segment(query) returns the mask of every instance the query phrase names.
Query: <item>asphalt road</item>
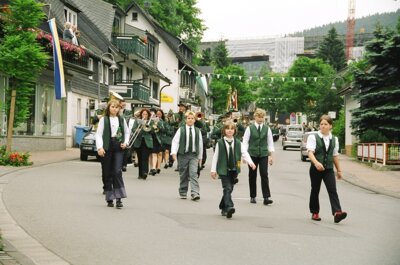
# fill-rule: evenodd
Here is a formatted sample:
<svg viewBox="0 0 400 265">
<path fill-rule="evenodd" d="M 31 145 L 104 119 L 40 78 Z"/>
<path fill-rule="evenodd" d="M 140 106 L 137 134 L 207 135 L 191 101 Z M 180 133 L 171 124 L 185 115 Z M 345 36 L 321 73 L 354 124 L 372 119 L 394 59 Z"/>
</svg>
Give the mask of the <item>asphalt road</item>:
<svg viewBox="0 0 400 265">
<path fill-rule="evenodd" d="M 200 179 L 201 201 L 181 200 L 178 196 L 178 174 L 172 169 L 162 170 L 161 175 L 151 176 L 145 181 L 137 179 L 137 168 L 130 166 L 124 176 L 128 197 L 124 201 L 124 209 L 107 208 L 101 191 L 100 164 L 93 161 L 83 162 L 76 160 L 13 172 L 3 194 L 3 200 L 9 212 L 24 230 L 50 250 L 71 264 L 78 265 L 108 265 L 113 264 L 136 265 L 252 265 L 271 264 L 288 265 L 296 264 L 319 265 L 332 264 L 400 265 L 400 200 L 369 192 L 342 181 L 337 182 L 342 208 L 348 212 L 348 218 L 339 224 L 334 224 L 326 189 L 321 187 L 321 222 L 311 221 L 308 208 L 310 185 L 308 173 L 309 162 L 301 162 L 298 150 L 283 151 L 280 142 L 276 142 L 275 164 L 270 169 L 270 182 L 273 204 L 265 207 L 259 195 L 257 204 L 249 204 L 247 170 L 244 166 L 233 194 L 236 212 L 232 219 L 228 220 L 220 215 L 218 205 L 222 192 L 220 181 L 210 179 L 211 148 L 206 169 L 202 171 Z"/>
</svg>

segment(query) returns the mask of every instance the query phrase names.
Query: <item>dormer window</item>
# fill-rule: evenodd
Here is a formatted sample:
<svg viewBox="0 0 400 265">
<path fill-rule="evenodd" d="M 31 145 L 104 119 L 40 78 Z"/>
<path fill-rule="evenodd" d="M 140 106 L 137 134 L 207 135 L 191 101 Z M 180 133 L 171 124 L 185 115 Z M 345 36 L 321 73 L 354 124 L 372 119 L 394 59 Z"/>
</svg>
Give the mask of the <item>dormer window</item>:
<svg viewBox="0 0 400 265">
<path fill-rule="evenodd" d="M 138 21 L 138 13 L 137 12 L 133 12 L 132 15 L 132 21 Z"/>
<path fill-rule="evenodd" d="M 121 31 L 121 21 L 120 17 L 114 17 L 113 28 L 113 33 L 120 33 Z"/>
<path fill-rule="evenodd" d="M 65 22 L 69 22 L 74 25 L 77 26 L 77 14 L 76 12 L 72 10 L 67 7 L 64 7 Z"/>
</svg>

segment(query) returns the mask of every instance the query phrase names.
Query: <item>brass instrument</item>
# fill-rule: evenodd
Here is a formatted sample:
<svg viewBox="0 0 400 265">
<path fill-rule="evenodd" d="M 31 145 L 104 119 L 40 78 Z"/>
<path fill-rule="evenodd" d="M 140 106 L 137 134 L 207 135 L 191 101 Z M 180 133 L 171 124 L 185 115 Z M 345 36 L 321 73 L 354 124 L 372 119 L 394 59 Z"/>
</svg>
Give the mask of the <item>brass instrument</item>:
<svg viewBox="0 0 400 265">
<path fill-rule="evenodd" d="M 201 120 L 205 117 L 204 113 L 200 112 L 197 112 L 195 115 L 195 116 L 197 120 Z"/>
<path fill-rule="evenodd" d="M 149 120 L 141 120 L 137 119 L 137 123 L 138 121 L 140 124 L 136 129 L 134 132 L 131 132 L 128 144 L 128 145 L 130 149 L 137 138 L 139 134 L 142 130 L 146 132 L 150 132 L 152 128 L 150 126 L 150 122 L 151 122 L 153 117 L 155 114 L 153 113 L 150 118 Z"/>
<path fill-rule="evenodd" d="M 122 96 L 117 93 L 118 92 L 112 91 L 110 89 L 109 93 L 109 97 L 108 101 L 112 100 L 113 99 L 120 101 L 122 101 L 125 99 Z"/>
</svg>

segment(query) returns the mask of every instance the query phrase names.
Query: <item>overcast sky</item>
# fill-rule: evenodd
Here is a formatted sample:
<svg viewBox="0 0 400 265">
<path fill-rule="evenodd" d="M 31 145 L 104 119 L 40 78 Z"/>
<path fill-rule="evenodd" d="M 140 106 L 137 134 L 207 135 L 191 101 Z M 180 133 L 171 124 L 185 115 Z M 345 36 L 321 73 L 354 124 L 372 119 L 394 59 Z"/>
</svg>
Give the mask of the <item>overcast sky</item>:
<svg viewBox="0 0 400 265">
<path fill-rule="evenodd" d="M 201 11 L 200 17 L 204 22 L 208 29 L 204 33 L 203 41 L 211 40 L 228 39 L 259 38 L 269 36 L 282 35 L 295 32 L 333 22 L 346 20 L 348 15 L 348 0 L 247 0 L 243 1 L 235 0 L 197 0 L 197 6 Z M 400 8 L 400 0 L 356 0 L 355 16 L 358 18 L 372 14 L 394 11 Z"/>
</svg>

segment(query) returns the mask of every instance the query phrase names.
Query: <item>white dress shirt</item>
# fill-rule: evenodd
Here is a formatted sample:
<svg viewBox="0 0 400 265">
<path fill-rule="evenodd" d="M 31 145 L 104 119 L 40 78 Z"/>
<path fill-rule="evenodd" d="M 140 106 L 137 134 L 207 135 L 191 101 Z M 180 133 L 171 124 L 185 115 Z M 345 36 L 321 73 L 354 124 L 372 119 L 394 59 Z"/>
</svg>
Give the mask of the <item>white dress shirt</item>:
<svg viewBox="0 0 400 265">
<path fill-rule="evenodd" d="M 217 144 L 215 148 L 211 166 L 211 172 L 216 172 L 218 159 L 219 155 L 219 144 Z M 243 144 L 241 144 L 241 156 L 244 161 L 250 165 L 254 164 L 249 154 L 246 150 L 243 149 Z M 231 139 L 229 139 L 226 137 L 224 137 L 225 144 L 228 156 L 229 158 L 229 145 L 227 140 L 231 141 Z M 235 141 L 239 141 L 237 139 L 233 138 L 232 138 L 234 142 L 232 143 L 233 147 L 235 145 Z"/>
<path fill-rule="evenodd" d="M 316 146 L 316 140 L 315 135 L 309 135 L 307 139 L 307 143 L 306 147 L 308 151 L 310 151 L 315 152 Z M 322 137 L 325 144 L 326 150 L 326 152 L 329 148 L 330 140 L 332 139 L 332 135 L 330 132 L 328 136 L 323 135 L 320 131 L 318 131 L 318 135 L 321 139 Z M 338 156 L 339 154 L 339 144 L 338 139 L 339 138 L 335 137 L 335 147 L 333 151 L 333 156 Z"/>
<path fill-rule="evenodd" d="M 185 152 L 188 152 L 189 144 L 189 140 L 190 126 L 192 129 L 192 140 L 193 152 L 196 152 L 195 135 L 195 125 L 191 126 L 185 125 L 186 135 L 186 141 Z M 179 149 L 180 137 L 182 127 L 180 127 L 177 131 L 172 141 L 171 148 L 171 155 L 176 155 Z M 199 135 L 199 147 L 198 158 L 202 160 L 203 148 L 203 142 L 202 137 L 203 136 Z"/>
<path fill-rule="evenodd" d="M 250 136 L 250 126 L 248 126 L 245 131 L 242 141 L 242 149 L 244 149 L 247 153 L 248 151 Z M 269 152 L 273 152 L 275 151 L 274 146 L 273 138 L 271 129 L 268 126 L 267 140 L 268 146 L 268 150 Z M 261 124 L 255 123 L 254 124 L 258 130 L 258 126 L 262 127 L 260 129 L 261 131 L 264 125 L 265 124 Z"/>
<path fill-rule="evenodd" d="M 96 144 L 97 150 L 104 147 L 103 146 L 103 142 L 104 122 L 104 117 L 101 117 L 99 121 L 96 133 Z M 119 125 L 119 120 L 117 116 L 113 117 L 110 117 L 111 137 L 116 137 Z M 125 120 L 126 119 L 122 119 L 124 124 L 123 123 L 124 129 L 124 143 L 128 145 L 130 135 L 130 131 Z"/>
</svg>

